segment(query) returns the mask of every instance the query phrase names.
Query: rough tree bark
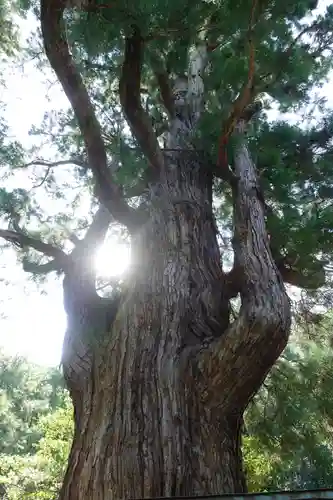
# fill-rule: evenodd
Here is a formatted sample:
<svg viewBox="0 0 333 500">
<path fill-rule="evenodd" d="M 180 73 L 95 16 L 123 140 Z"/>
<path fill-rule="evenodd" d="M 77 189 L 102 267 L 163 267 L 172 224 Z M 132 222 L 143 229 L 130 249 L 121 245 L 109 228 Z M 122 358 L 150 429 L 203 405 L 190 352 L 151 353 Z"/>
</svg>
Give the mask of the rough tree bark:
<svg viewBox="0 0 333 500">
<path fill-rule="evenodd" d="M 264 226 L 262 210 L 255 194 L 251 169 L 244 145 L 235 160 L 240 177 L 237 187 L 237 205 L 235 250 L 240 271 L 242 307 L 239 319 L 228 328 L 229 321 L 226 282 L 221 266 L 211 205 L 208 201 L 211 184 L 205 163 L 193 152 L 166 158 L 159 180 L 150 188 L 150 219 L 132 240 L 135 265 L 111 329 L 100 344 L 94 346 L 92 363 L 77 370 L 72 359 L 71 374 L 66 377 L 75 408 L 76 432 L 60 499 L 88 499 L 129 498 L 240 492 L 246 490 L 241 457 L 241 429 L 243 412 L 249 400 L 286 344 L 289 326 L 289 305 L 282 281 L 271 258 Z M 100 325 L 99 313 L 92 325 Z"/>
<path fill-rule="evenodd" d="M 163 73 L 157 75 L 162 97 L 170 118 L 166 151 L 161 151 L 149 119 L 140 102 L 140 74 L 144 43 L 136 26 L 126 39 L 123 69 L 120 81 L 120 101 L 132 131 L 145 154 L 153 172 L 140 211 L 134 212 L 126 203 L 119 188 L 113 183 L 99 126 L 87 92 L 72 60 L 61 26 L 65 0 L 41 0 L 41 24 L 46 54 L 73 107 L 86 145 L 89 167 L 94 175 L 96 196 L 101 205 L 86 236 L 69 256 L 45 243 L 42 247 L 22 233 L 8 232 L 0 236 L 19 244 L 32 246 L 53 258 L 46 269 L 55 268 L 64 270 L 64 293 L 68 324 L 64 346 L 63 370 L 75 409 L 75 435 L 59 500 L 102 500 L 146 497 L 243 492 L 246 488 L 241 452 L 242 413 L 287 342 L 290 324 L 290 305 L 280 273 L 272 257 L 265 228 L 263 205 L 259 199 L 256 172 L 248 151 L 241 121 L 234 133 L 235 141 L 233 169 L 228 178 L 232 186 L 234 205 L 234 270 L 228 275 L 223 272 L 212 205 L 212 169 L 201 152 L 196 151 L 193 136 L 203 105 L 203 72 L 207 57 L 207 48 L 201 43 L 191 55 L 187 80 L 178 79 L 172 92 Z M 91 250 L 104 236 L 112 217 L 129 228 L 132 237 L 133 264 L 120 297 L 108 300 L 98 297 L 89 258 Z M 231 323 L 229 316 L 229 299 L 237 293 L 242 297 L 239 317 Z"/>
</svg>

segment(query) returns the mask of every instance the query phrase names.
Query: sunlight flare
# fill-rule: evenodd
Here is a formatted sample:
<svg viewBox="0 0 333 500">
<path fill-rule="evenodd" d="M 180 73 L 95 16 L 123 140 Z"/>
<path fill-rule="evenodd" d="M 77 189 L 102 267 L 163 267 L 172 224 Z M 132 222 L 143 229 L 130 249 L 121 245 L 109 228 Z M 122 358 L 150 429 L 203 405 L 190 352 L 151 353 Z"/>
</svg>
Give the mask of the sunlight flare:
<svg viewBox="0 0 333 500">
<path fill-rule="evenodd" d="M 113 241 L 109 241 L 102 245 L 96 253 L 95 260 L 96 270 L 99 275 L 106 278 L 111 277 L 120 277 L 128 268 L 130 264 L 130 246 L 122 243 L 117 243 Z"/>
</svg>

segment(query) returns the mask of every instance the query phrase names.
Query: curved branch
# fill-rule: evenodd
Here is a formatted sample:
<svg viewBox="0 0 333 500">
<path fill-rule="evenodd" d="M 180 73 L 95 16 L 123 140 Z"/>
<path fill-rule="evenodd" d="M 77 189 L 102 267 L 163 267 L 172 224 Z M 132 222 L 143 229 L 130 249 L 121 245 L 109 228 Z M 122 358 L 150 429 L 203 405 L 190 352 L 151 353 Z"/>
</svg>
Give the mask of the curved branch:
<svg viewBox="0 0 333 500">
<path fill-rule="evenodd" d="M 54 259 L 58 262 L 60 267 L 63 267 L 60 264 L 65 262 L 68 257 L 66 253 L 59 248 L 52 245 L 48 243 L 45 243 L 24 233 L 8 230 L 0 229 L 0 237 L 13 244 L 21 248 L 29 247 L 34 249 L 39 252 Z"/>
<path fill-rule="evenodd" d="M 264 210 L 258 194 L 258 178 L 243 135 L 243 130 L 239 127 L 234 154 L 235 181 L 232 187 L 234 207 L 234 240 L 235 266 L 238 271 L 241 301 L 240 314 L 228 330 L 201 358 L 199 363 L 204 375 L 205 384 L 202 390 L 205 405 L 223 406 L 225 410 L 232 412 L 244 409 L 253 395 L 258 389 L 272 366 L 286 345 L 289 336 L 291 317 L 289 300 L 280 273 L 275 264 L 270 250 L 269 241 L 265 226 Z"/>
<path fill-rule="evenodd" d="M 83 245 L 86 251 L 90 247 L 96 248 L 103 243 L 106 234 L 112 220 L 114 220 L 109 211 L 101 204 L 98 209 L 93 218 L 92 222 L 89 227 L 83 239 L 79 242 L 78 246 Z"/>
<path fill-rule="evenodd" d="M 141 83 L 141 70 L 143 57 L 144 41 L 138 28 L 134 26 L 132 35 L 125 38 L 125 50 L 121 76 L 119 84 L 119 89 L 120 101 L 126 118 L 133 134 L 153 168 L 159 171 L 163 163 L 163 156 L 158 144 L 149 115 L 145 111 L 141 103 L 141 95 L 140 91 Z"/>
<path fill-rule="evenodd" d="M 85 144 L 88 158 L 88 162 L 93 174 L 95 182 L 95 192 L 101 203 L 105 205 L 119 222 L 123 223 L 131 230 L 135 230 L 137 224 L 134 217 L 135 211 L 129 207 L 121 195 L 118 186 L 114 183 L 107 165 L 107 156 L 100 125 L 97 119 L 90 99 L 81 77 L 72 59 L 62 26 L 63 20 L 63 12 L 66 6 L 66 0 L 41 0 L 41 27 L 45 51 L 50 63 L 70 102 L 78 122 Z"/>
</svg>

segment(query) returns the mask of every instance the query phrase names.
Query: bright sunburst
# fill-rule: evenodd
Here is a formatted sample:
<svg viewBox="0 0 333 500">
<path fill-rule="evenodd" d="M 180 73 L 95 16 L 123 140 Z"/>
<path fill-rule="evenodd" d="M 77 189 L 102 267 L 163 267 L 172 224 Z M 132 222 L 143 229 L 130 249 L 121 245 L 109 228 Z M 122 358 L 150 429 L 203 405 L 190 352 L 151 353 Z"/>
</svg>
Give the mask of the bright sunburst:
<svg viewBox="0 0 333 500">
<path fill-rule="evenodd" d="M 97 251 L 95 259 L 96 268 L 98 275 L 105 278 L 112 277 L 119 277 L 126 271 L 129 266 L 130 262 L 130 249 L 129 245 L 117 243 L 110 241 L 108 241 Z"/>
</svg>

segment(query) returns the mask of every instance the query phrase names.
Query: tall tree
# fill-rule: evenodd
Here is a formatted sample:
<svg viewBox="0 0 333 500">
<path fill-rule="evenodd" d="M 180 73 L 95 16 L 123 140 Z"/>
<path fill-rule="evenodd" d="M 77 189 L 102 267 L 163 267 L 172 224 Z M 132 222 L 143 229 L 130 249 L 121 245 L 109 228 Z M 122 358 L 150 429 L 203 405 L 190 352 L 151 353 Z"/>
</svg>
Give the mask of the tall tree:
<svg viewBox="0 0 333 500">
<path fill-rule="evenodd" d="M 147 1 L 132 2 L 41 0 L 39 14 L 43 46 L 48 60 L 71 105 L 70 111 L 51 118 L 52 139 L 65 157 L 54 163 L 38 159 L 25 166 L 44 165 L 48 168 L 40 184 L 54 189 L 54 171 L 62 165 L 73 165 L 78 178 L 86 180 L 95 214 L 83 237 L 71 236 L 72 251 L 62 232 L 51 234 L 44 218 L 41 235 L 29 231 L 29 222 L 43 219 L 30 192 L 20 189 L 2 192 L 2 212 L 10 225 L 0 236 L 19 247 L 25 271 L 39 275 L 54 271 L 63 273 L 64 303 L 68 319 L 62 361 L 64 374 L 75 410 L 75 431 L 68 466 L 60 496 L 60 500 L 123 498 L 238 492 L 246 490 L 241 453 L 242 414 L 288 341 L 291 313 L 285 283 L 316 289 L 325 283 L 325 266 L 331 257 L 332 183 L 332 122 L 328 116 L 317 130 L 268 123 L 265 109 L 273 98 L 285 110 L 311 102 L 310 91 L 324 80 L 331 66 L 333 9 L 311 15 L 317 5 L 313 0 L 283 1 L 268 0 L 199 2 Z M 131 240 L 132 263 L 124 281 L 109 298 L 98 295 L 92 256 L 114 222 L 125 227 Z M 213 189 L 220 197 L 224 231 L 230 231 L 235 264 L 229 273 L 223 269 L 213 204 Z M 238 296 L 241 304 L 237 317 L 231 319 L 230 301 Z"/>
</svg>

